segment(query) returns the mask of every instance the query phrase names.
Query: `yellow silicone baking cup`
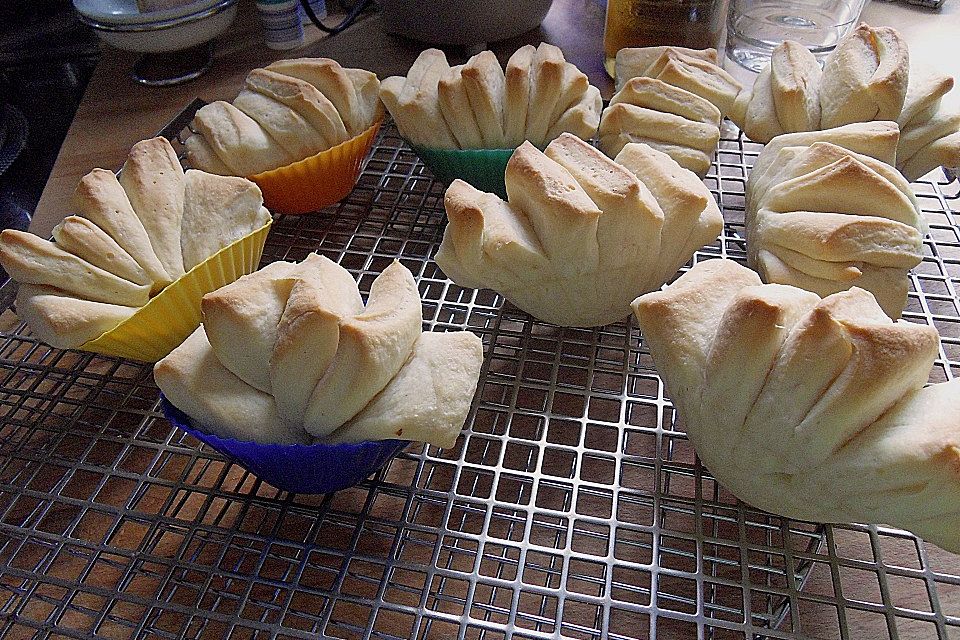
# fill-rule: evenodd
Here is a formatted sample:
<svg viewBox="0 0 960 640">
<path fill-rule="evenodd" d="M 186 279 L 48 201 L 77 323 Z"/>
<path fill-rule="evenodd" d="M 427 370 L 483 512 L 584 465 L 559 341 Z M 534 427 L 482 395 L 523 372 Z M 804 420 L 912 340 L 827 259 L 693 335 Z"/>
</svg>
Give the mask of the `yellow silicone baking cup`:
<svg viewBox="0 0 960 640">
<path fill-rule="evenodd" d="M 266 207 L 275 213 L 298 214 L 316 211 L 340 201 L 352 191 L 360 175 L 362 162 L 372 146 L 380 124 L 379 120 L 362 133 L 336 146 L 300 161 L 248 177 L 260 187 Z"/>
<path fill-rule="evenodd" d="M 272 220 L 260 228 L 228 245 L 196 266 L 164 289 L 130 317 L 109 331 L 79 347 L 81 350 L 149 362 L 155 362 L 163 358 L 184 341 L 201 323 L 201 300 L 204 295 L 226 285 L 257 269 Z"/>
</svg>

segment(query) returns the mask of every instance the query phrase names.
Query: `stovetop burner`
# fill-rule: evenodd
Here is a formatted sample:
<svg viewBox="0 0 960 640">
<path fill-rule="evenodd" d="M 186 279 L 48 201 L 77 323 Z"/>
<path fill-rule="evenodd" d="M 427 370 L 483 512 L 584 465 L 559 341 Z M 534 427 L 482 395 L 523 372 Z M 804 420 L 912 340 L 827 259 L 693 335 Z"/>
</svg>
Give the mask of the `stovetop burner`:
<svg viewBox="0 0 960 640">
<path fill-rule="evenodd" d="M 78 22 L 69 0 L 36 0 L 31 2 L 0 3 L 0 118 L 3 122 L 0 126 L 0 228 L 27 228 L 98 58 L 99 46 L 96 36 L 86 27 Z M 0 283 L 7 278 L 0 270 Z"/>
</svg>

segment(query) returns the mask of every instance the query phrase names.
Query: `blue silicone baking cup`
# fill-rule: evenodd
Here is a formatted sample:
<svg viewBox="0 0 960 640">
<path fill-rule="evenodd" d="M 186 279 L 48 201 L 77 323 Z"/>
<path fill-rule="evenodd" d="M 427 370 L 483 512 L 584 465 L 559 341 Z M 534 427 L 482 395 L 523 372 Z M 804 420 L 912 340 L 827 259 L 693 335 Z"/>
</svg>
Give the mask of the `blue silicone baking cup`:
<svg viewBox="0 0 960 640">
<path fill-rule="evenodd" d="M 238 464 L 273 486 L 292 493 L 315 494 L 329 493 L 354 486 L 381 469 L 411 441 L 394 439 L 347 444 L 263 444 L 220 437 L 194 429 L 188 416 L 173 405 L 161 393 L 161 408 L 166 418 L 175 426 L 216 450 L 229 460 Z"/>
</svg>

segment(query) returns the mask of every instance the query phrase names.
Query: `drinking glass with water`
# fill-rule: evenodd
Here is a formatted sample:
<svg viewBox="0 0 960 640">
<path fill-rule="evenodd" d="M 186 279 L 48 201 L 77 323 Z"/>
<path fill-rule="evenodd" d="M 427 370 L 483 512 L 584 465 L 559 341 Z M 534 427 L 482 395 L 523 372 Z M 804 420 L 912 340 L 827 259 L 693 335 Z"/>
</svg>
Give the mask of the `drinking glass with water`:
<svg viewBox="0 0 960 640">
<path fill-rule="evenodd" d="M 727 37 L 726 56 L 751 71 L 759 72 L 769 61 L 773 49 L 785 40 L 793 40 L 805 46 L 821 61 L 856 24 L 867 0 L 730 0 L 727 22 Z"/>
</svg>

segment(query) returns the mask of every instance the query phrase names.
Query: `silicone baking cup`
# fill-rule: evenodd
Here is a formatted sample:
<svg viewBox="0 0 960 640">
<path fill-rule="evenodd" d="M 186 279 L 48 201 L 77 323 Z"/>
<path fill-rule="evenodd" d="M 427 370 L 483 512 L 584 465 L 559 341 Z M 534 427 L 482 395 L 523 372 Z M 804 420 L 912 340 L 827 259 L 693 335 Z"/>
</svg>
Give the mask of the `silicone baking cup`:
<svg viewBox="0 0 960 640">
<path fill-rule="evenodd" d="M 264 444 L 219 437 L 196 429 L 190 418 L 161 395 L 161 407 L 165 416 L 173 425 L 213 448 L 231 461 L 238 464 L 273 486 L 289 492 L 312 494 L 329 493 L 353 486 L 381 469 L 410 442 L 405 440 L 368 441 L 352 444 Z"/>
<path fill-rule="evenodd" d="M 495 193 L 503 199 L 507 198 L 504 180 L 506 166 L 515 149 L 437 149 L 418 146 L 408 143 L 413 150 L 438 179 L 448 184 L 457 179 L 462 179 L 481 191 Z"/>
<path fill-rule="evenodd" d="M 316 211 L 340 201 L 352 191 L 360 175 L 362 162 L 371 148 L 381 123 L 378 121 L 362 133 L 338 145 L 297 162 L 247 177 L 259 186 L 263 194 L 265 206 L 273 212 L 289 214 L 301 214 Z"/>
<path fill-rule="evenodd" d="M 228 245 L 199 264 L 165 288 L 129 318 L 101 336 L 82 345 L 80 350 L 150 362 L 158 361 L 183 342 L 201 323 L 201 300 L 205 294 L 220 288 L 256 270 L 272 220 L 260 228 Z"/>
</svg>

